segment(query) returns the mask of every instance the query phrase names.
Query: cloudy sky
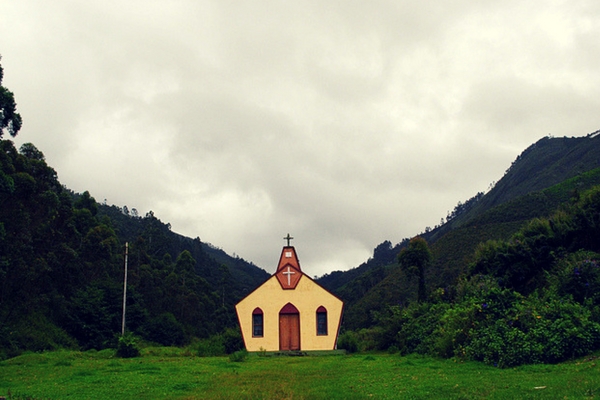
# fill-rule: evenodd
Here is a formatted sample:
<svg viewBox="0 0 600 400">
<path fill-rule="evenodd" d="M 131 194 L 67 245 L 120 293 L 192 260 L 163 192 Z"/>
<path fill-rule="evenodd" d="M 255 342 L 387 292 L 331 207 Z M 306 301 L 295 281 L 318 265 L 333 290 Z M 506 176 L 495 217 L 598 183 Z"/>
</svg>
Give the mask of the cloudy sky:
<svg viewBox="0 0 600 400">
<path fill-rule="evenodd" d="M 88 190 L 99 201 L 136 209 L 142 215 L 151 210 L 174 231 L 209 242 L 273 272 L 287 233 L 292 234 L 304 271 L 312 276 L 352 268 L 367 260 L 374 247 L 386 239 L 396 243 L 437 224 L 459 202 L 469 198 L 499 179 L 520 152 L 543 136 L 581 136 L 600 128 L 600 1 L 577 1 L 375 1 L 119 0 L 5 0 L 0 3 L 0 52 L 5 73 L 4 85 L 14 92 L 24 125 L 15 143 L 32 142 L 42 151 L 64 185 L 78 192 Z"/>
</svg>

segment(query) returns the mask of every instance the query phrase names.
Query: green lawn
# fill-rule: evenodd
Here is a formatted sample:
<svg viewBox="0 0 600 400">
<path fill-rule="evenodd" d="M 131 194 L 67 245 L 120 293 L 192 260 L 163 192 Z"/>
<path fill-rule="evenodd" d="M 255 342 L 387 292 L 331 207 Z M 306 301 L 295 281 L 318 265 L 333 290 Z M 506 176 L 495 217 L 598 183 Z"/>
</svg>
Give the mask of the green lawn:
<svg viewBox="0 0 600 400">
<path fill-rule="evenodd" d="M 200 399 L 350 399 L 354 398 L 447 399 L 525 399 L 529 398 L 568 399 L 600 398 L 600 371 L 595 356 L 558 365 L 537 365 L 508 369 L 500 369 L 473 362 L 459 362 L 414 356 L 404 357 L 386 354 L 368 354 L 294 357 L 260 357 L 253 354 L 243 362 L 232 362 L 226 357 L 201 358 L 183 354 L 181 349 L 145 349 L 141 358 L 127 359 L 114 358 L 112 351 L 86 352 L 61 351 L 38 354 L 26 354 L 0 363 L 0 396 L 22 399 Z"/>
</svg>

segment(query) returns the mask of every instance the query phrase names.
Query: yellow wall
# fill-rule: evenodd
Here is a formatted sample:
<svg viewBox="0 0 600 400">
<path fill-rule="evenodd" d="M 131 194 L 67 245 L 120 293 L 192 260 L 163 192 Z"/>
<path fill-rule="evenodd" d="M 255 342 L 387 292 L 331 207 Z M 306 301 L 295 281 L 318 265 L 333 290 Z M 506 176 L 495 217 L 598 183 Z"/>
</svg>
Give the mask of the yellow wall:
<svg viewBox="0 0 600 400">
<path fill-rule="evenodd" d="M 236 305 L 236 309 L 247 351 L 259 351 L 263 349 L 269 351 L 279 351 L 279 312 L 289 301 L 299 310 L 300 318 L 300 345 L 302 351 L 317 350 L 333 350 L 335 347 L 343 305 L 342 301 L 321 287 L 304 274 L 294 290 L 283 290 L 276 277 L 272 276 L 261 286 Z M 252 338 L 252 311 L 259 306 L 263 312 L 264 334 L 262 338 Z M 319 306 L 324 306 L 327 310 L 328 336 L 316 336 L 316 311 Z"/>
</svg>

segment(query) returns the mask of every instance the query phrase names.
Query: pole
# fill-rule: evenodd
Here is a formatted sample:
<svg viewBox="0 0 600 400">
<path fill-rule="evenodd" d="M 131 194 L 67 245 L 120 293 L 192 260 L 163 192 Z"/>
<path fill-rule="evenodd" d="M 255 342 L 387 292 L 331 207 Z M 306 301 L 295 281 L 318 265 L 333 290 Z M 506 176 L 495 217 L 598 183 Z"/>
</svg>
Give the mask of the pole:
<svg viewBox="0 0 600 400">
<path fill-rule="evenodd" d="M 122 336 L 124 335 L 125 331 L 126 300 L 127 288 L 127 279 L 128 271 L 127 273 L 128 263 L 128 242 L 126 242 L 125 253 L 124 279 L 123 300 L 122 326 Z"/>
</svg>

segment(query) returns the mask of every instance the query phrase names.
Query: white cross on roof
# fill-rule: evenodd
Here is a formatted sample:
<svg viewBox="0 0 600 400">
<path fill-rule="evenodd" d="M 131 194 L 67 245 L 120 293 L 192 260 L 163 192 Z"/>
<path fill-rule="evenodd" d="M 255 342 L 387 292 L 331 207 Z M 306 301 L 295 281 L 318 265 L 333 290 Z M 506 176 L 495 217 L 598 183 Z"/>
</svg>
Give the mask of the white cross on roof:
<svg viewBox="0 0 600 400">
<path fill-rule="evenodd" d="M 291 284 L 291 275 L 294 274 L 295 274 L 295 272 L 290 270 L 290 266 L 288 266 L 286 272 L 283 272 L 283 275 L 287 275 L 287 283 L 289 287 Z"/>
</svg>

